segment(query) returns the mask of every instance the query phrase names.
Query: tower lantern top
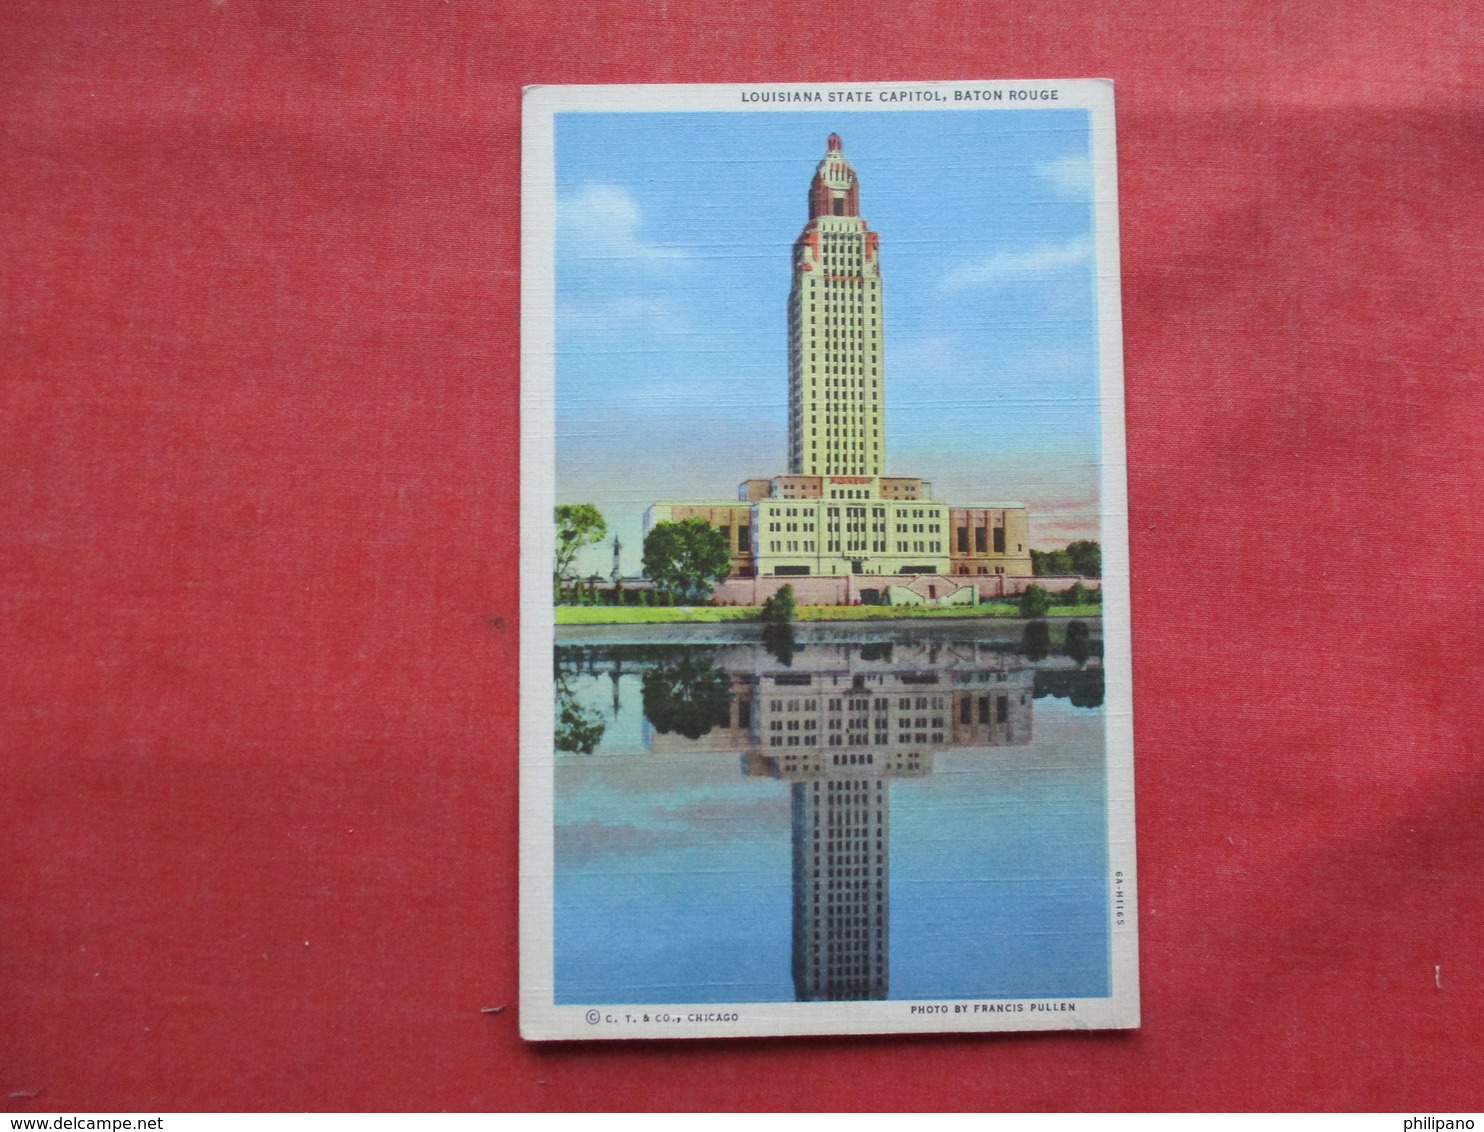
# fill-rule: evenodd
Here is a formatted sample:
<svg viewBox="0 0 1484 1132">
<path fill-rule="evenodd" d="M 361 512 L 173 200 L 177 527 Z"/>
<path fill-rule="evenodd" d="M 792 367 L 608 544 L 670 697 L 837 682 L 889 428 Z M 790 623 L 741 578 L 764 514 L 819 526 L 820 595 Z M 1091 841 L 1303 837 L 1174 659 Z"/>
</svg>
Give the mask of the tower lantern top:
<svg viewBox="0 0 1484 1132">
<path fill-rule="evenodd" d="M 811 219 L 824 215 L 859 217 L 859 194 L 856 173 L 844 153 L 841 136 L 832 132 L 827 139 L 827 152 L 819 164 L 810 186 L 809 201 L 809 214 Z"/>
</svg>

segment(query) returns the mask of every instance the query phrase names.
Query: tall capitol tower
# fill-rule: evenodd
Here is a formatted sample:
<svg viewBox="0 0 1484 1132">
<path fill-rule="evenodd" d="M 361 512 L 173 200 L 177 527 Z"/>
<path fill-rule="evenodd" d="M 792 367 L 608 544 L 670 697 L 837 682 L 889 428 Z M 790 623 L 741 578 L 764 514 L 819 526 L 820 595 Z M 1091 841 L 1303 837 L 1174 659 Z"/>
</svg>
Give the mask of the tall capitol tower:
<svg viewBox="0 0 1484 1132">
<path fill-rule="evenodd" d="M 883 313 L 878 234 L 870 231 L 860 214 L 858 178 L 843 150 L 839 134 L 829 134 L 826 153 L 815 172 L 808 193 L 809 219 L 793 247 L 792 287 L 788 301 L 790 378 L 789 469 L 793 474 L 880 476 L 884 471 Z"/>
<path fill-rule="evenodd" d="M 788 471 L 741 481 L 735 499 L 658 500 L 645 512 L 645 535 L 659 523 L 703 519 L 727 539 L 731 579 L 871 577 L 870 585 L 797 590 L 804 603 L 856 602 L 969 604 L 1019 591 L 1011 579 L 1031 577 L 1029 514 L 1023 502 L 950 503 L 933 498 L 931 484 L 919 476 L 886 473 L 883 287 L 877 236 L 860 216 L 858 180 L 838 134 L 833 133 L 808 185 L 808 219 L 792 246 L 792 281 L 787 303 L 789 356 Z M 721 588 L 718 599 L 757 606 L 772 592 L 765 586 Z"/>
</svg>

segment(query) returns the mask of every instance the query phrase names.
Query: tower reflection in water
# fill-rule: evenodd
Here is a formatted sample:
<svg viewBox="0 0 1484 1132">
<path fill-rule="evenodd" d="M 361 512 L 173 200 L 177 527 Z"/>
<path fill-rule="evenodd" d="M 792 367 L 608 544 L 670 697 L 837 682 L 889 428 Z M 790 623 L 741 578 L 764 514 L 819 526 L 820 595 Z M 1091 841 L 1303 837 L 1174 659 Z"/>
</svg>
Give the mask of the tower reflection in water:
<svg viewBox="0 0 1484 1132">
<path fill-rule="evenodd" d="M 949 749 L 1021 746 L 1031 743 L 1036 672 L 1016 653 L 974 642 L 961 644 L 823 645 L 801 650 L 786 665 L 753 645 L 720 648 L 714 660 L 730 678 L 730 702 L 707 735 L 694 741 L 649 729 L 650 748 L 657 754 L 698 750 L 740 751 L 744 774 L 790 781 L 792 812 L 792 975 L 797 1001 L 885 999 L 889 992 L 890 782 L 896 778 L 923 778 L 933 773 L 935 752 Z"/>
</svg>

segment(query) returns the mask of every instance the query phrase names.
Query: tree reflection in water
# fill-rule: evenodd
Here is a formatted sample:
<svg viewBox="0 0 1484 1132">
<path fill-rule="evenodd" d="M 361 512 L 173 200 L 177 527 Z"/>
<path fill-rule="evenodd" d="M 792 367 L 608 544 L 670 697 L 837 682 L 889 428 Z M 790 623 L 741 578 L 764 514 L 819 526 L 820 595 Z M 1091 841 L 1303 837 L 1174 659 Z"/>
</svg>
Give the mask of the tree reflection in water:
<svg viewBox="0 0 1484 1132">
<path fill-rule="evenodd" d="M 606 725 L 600 712 L 581 706 L 572 692 L 568 675 L 559 663 L 555 676 L 555 705 L 556 711 L 555 746 L 558 751 L 580 754 L 592 754 L 605 733 Z"/>
<path fill-rule="evenodd" d="M 715 724 L 727 721 L 731 700 L 731 682 L 727 672 L 715 663 L 709 650 L 687 649 L 675 657 L 646 670 L 642 678 L 643 711 L 651 724 L 659 734 L 676 733 L 689 739 L 698 739 L 709 733 Z"/>
<path fill-rule="evenodd" d="M 1104 699 L 1104 671 L 1100 666 L 1089 669 L 1073 670 L 1047 670 L 1034 672 L 1034 694 L 1037 699 L 1049 696 L 1068 699 L 1073 706 L 1081 708 L 1094 708 L 1102 706 Z"/>
<path fill-rule="evenodd" d="M 1022 643 L 1022 651 L 1031 662 L 1041 661 L 1050 654 L 1050 636 L 1048 623 L 1043 620 L 1033 620 L 1024 627 Z"/>
<path fill-rule="evenodd" d="M 1090 630 L 1086 622 L 1081 620 L 1073 620 L 1066 626 L 1065 643 L 1065 651 L 1067 656 L 1080 666 L 1084 665 L 1091 655 Z"/>
<path fill-rule="evenodd" d="M 793 626 L 787 623 L 770 623 L 764 627 L 762 637 L 764 649 L 785 667 L 791 667 L 793 658 L 797 649 Z"/>
</svg>

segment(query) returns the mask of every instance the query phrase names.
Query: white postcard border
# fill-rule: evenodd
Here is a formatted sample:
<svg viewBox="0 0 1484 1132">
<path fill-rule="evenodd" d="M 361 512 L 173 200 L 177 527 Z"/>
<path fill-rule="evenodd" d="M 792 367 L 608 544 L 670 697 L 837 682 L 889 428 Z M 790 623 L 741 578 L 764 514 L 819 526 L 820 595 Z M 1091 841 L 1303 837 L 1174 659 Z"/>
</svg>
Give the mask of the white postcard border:
<svg viewBox="0 0 1484 1132">
<path fill-rule="evenodd" d="M 532 1041 L 1136 1028 L 1140 1025 L 1133 749 L 1131 632 L 1116 153 L 1113 89 L 1110 79 L 810 84 L 534 86 L 524 92 L 522 145 L 521 390 L 520 1001 L 520 1033 Z M 564 112 L 789 112 L 824 109 L 834 113 L 946 110 L 1014 112 L 1050 108 L 1091 110 L 1101 411 L 1101 516 L 1111 987 L 1109 998 L 642 1005 L 556 1005 L 554 969 L 554 714 L 552 689 L 555 468 L 555 115 Z"/>
</svg>

